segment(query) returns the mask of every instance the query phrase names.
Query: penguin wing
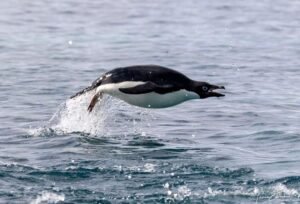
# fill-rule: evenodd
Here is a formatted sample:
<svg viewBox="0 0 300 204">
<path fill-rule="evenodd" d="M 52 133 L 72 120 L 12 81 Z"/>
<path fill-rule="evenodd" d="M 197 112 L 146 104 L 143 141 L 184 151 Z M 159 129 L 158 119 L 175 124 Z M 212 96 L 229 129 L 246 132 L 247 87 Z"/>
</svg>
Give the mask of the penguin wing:
<svg viewBox="0 0 300 204">
<path fill-rule="evenodd" d="M 129 88 L 120 88 L 119 90 L 124 93 L 129 94 L 143 94 L 147 93 L 154 92 L 161 94 L 163 94 L 175 91 L 180 90 L 180 88 L 170 84 L 162 85 L 158 85 L 152 82 L 147 82 L 144 84 Z"/>
</svg>

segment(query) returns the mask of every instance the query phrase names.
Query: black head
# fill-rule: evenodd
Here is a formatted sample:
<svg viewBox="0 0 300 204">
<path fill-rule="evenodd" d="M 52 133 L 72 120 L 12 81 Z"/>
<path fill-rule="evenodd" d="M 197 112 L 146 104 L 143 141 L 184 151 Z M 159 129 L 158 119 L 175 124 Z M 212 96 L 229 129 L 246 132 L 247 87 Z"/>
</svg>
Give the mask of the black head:
<svg viewBox="0 0 300 204">
<path fill-rule="evenodd" d="M 193 89 L 192 91 L 196 92 L 200 97 L 202 99 L 210 97 L 222 97 L 226 95 L 220 93 L 214 92 L 214 90 L 219 89 L 225 89 L 225 87 L 223 86 L 219 86 L 210 84 L 206 82 L 193 82 Z"/>
</svg>

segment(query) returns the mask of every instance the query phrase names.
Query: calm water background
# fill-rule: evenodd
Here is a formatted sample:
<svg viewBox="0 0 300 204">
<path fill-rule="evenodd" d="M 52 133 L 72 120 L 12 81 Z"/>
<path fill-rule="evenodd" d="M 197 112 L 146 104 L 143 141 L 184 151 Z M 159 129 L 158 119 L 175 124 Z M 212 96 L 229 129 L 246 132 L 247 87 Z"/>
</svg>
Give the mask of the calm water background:
<svg viewBox="0 0 300 204">
<path fill-rule="evenodd" d="M 51 1 L 0 1 L 0 193 L 0 203 L 246 203 L 300 203 L 300 14 L 300 2 L 295 0 L 230 1 L 166 1 L 83 1 L 77 0 Z M 74 101 L 67 100 L 69 96 L 88 85 L 102 73 L 116 67 L 136 64 L 158 64 L 174 68 L 195 79 L 226 85 L 226 98 L 190 101 L 168 109 L 148 110 L 133 107 L 107 96 L 92 115 L 85 114 L 90 95 Z"/>
</svg>

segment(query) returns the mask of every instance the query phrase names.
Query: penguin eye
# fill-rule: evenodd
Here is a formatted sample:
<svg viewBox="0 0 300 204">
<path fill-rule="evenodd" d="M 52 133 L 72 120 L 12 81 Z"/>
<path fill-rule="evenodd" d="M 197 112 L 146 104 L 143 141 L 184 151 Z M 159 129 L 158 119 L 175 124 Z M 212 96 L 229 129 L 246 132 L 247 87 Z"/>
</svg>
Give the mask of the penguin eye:
<svg viewBox="0 0 300 204">
<path fill-rule="evenodd" d="M 205 91 L 209 90 L 208 89 L 208 87 L 206 86 L 202 86 L 202 90 Z"/>
</svg>

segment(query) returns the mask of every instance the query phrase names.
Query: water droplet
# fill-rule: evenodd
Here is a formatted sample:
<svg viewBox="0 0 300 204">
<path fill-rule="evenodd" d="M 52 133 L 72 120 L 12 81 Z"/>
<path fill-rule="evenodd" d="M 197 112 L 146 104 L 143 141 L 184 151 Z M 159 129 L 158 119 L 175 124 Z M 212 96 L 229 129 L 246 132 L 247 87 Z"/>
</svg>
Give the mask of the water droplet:
<svg viewBox="0 0 300 204">
<path fill-rule="evenodd" d="M 167 189 L 170 187 L 169 183 L 168 182 L 164 184 L 163 187 Z"/>
</svg>

